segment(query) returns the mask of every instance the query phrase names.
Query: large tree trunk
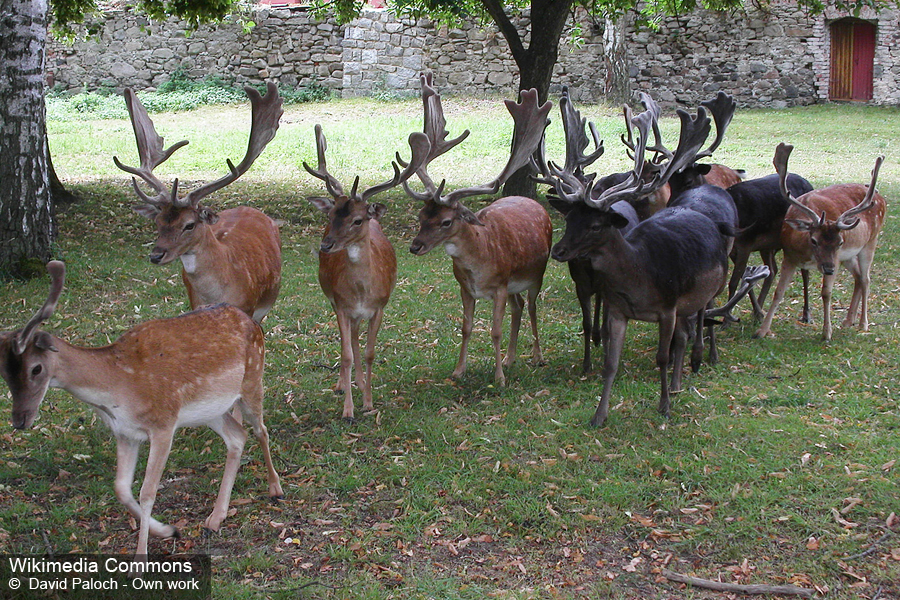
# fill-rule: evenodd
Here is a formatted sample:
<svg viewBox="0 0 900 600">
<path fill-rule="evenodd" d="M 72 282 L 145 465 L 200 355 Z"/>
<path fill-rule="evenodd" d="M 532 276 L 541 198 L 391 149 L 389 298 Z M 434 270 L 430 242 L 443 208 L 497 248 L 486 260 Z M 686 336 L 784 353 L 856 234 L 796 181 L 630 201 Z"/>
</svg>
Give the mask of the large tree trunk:
<svg viewBox="0 0 900 600">
<path fill-rule="evenodd" d="M 483 4 L 496 23 L 509 44 L 511 52 L 520 72 L 520 90 L 535 88 L 542 103 L 548 99 L 554 68 L 558 59 L 560 38 L 563 32 L 573 0 L 532 0 L 530 14 L 530 39 L 528 47 L 524 46 L 520 32 L 510 21 L 502 9 L 502 4 L 495 0 L 482 0 Z M 529 169 L 526 167 L 513 174 L 504 186 L 504 195 L 520 195 L 534 198 L 536 195 L 536 185 L 529 177 Z"/>
<path fill-rule="evenodd" d="M 52 220 L 47 165 L 43 74 L 47 32 L 47 0 L 0 0 L 0 79 L 5 82 L 0 86 L 0 274 L 22 276 L 34 271 L 50 258 Z"/>
</svg>

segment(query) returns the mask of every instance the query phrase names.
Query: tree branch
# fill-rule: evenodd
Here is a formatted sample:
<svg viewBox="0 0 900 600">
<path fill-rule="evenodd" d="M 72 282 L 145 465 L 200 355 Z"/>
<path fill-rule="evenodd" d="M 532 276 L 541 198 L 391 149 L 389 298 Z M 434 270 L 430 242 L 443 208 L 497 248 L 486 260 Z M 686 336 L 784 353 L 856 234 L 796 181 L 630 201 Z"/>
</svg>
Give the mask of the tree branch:
<svg viewBox="0 0 900 600">
<path fill-rule="evenodd" d="M 717 591 L 732 592 L 747 594 L 795 595 L 806 598 L 812 597 L 814 590 L 791 585 L 773 586 L 774 585 L 757 584 L 749 585 L 725 583 L 683 575 L 667 570 L 661 572 L 667 579 L 693 586 Z"/>
<path fill-rule="evenodd" d="M 501 33 L 507 41 L 516 64 L 521 68 L 527 56 L 527 51 L 519 34 L 518 30 L 505 13 L 504 8 L 504 3 L 500 0 L 481 0 L 483 6 L 498 27 Z"/>
</svg>

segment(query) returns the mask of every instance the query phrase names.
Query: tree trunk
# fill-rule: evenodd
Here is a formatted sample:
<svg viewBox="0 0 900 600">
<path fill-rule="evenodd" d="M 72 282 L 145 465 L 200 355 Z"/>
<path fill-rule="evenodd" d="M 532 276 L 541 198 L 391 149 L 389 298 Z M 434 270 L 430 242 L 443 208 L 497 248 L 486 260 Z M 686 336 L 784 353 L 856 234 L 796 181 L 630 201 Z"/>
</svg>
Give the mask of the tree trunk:
<svg viewBox="0 0 900 600">
<path fill-rule="evenodd" d="M 560 39 L 569 16 L 572 0 L 532 0 L 531 5 L 530 44 L 524 52 L 514 53 L 514 58 L 520 71 L 520 90 L 537 89 L 540 103 L 547 101 L 554 70 L 558 57 Z M 536 183 L 529 177 L 530 169 L 525 167 L 512 175 L 504 186 L 504 195 L 520 195 L 534 198 L 536 194 Z"/>
<path fill-rule="evenodd" d="M 625 28 L 627 15 L 622 15 L 617 19 L 605 18 L 604 36 L 604 57 L 606 69 L 606 81 L 605 92 L 606 100 L 614 104 L 631 103 L 632 95 L 626 59 L 625 44 Z"/>
<path fill-rule="evenodd" d="M 43 271 L 43 265 L 50 257 L 52 219 L 47 164 L 43 75 L 47 32 L 48 5 L 46 0 L 0 0 L 0 79 L 5 81 L 0 87 L 0 274 L 22 276 Z"/>
</svg>

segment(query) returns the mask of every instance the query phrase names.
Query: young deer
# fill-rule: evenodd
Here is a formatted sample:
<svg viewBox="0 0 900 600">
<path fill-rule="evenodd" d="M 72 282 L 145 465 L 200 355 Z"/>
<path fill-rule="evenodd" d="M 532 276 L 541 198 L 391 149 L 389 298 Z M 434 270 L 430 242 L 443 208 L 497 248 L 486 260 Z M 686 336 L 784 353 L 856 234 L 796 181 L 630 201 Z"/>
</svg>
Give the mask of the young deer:
<svg viewBox="0 0 900 600">
<path fill-rule="evenodd" d="M 421 133 L 411 133 L 409 140 L 413 158 L 401 174 L 395 161 L 393 179 L 358 192 L 359 177 L 355 179 L 350 195 L 346 194 L 340 182 L 328 173 L 325 155 L 327 144 L 320 125 L 315 125 L 318 165 L 315 170 L 304 162 L 303 166 L 313 176 L 324 181 L 332 198 L 312 197 L 307 200 L 327 215 L 328 223 L 319 250 L 319 283 L 336 314 L 341 340 L 341 367 L 336 391 L 344 393 L 343 419 L 354 419 L 354 406 L 351 389 L 351 370 L 355 368 L 358 386 L 363 392 L 363 410 L 373 410 L 371 382 L 376 340 L 385 308 L 396 282 L 397 264 L 393 247 L 382 231 L 379 220 L 386 210 L 382 204 L 367 202 L 370 198 L 399 184 L 412 176 L 422 163 L 429 148 L 427 137 Z M 364 372 L 359 343 L 360 322 L 367 319 L 368 325 Z"/>
<path fill-rule="evenodd" d="M 177 178 L 170 191 L 151 171 L 188 142 L 182 141 L 166 149 L 144 107 L 131 89 L 125 89 L 125 98 L 134 130 L 140 158 L 140 167 L 125 166 L 114 156 L 114 163 L 121 169 L 141 179 L 158 193 L 152 198 L 141 190 L 133 176 L 134 190 L 143 202 L 134 207 L 136 212 L 155 221 L 158 235 L 149 260 L 155 264 L 167 264 L 180 257 L 182 262 L 182 276 L 192 308 L 223 302 L 237 306 L 259 323 L 272 307 L 279 293 L 281 278 L 281 242 L 278 228 L 274 221 L 258 210 L 245 206 L 224 210 L 217 214 L 200 203 L 203 198 L 233 182 L 246 172 L 276 134 L 283 104 L 274 83 L 269 82 L 265 97 L 252 87 L 244 88 L 252 104 L 252 123 L 247 152 L 243 160 L 236 166 L 228 159 L 229 174 L 206 184 L 179 199 Z"/>
<path fill-rule="evenodd" d="M 884 198 L 876 191 L 875 184 L 884 156 L 876 157 L 870 184 L 839 184 L 809 192 L 795 199 L 789 190 L 786 180 L 788 159 L 793 147 L 782 143 L 776 149 L 774 164 L 779 177 L 781 193 L 791 204 L 785 217 L 782 232 L 783 259 L 781 271 L 772 302 L 764 320 L 754 337 L 763 337 L 770 334 L 771 323 L 797 268 L 809 269 L 816 267 L 823 275 L 822 294 L 823 308 L 823 339 L 827 341 L 832 338 L 831 311 L 832 289 L 838 263 L 849 269 L 855 279 L 851 300 L 843 326 L 853 325 L 859 308 L 859 328 L 868 331 L 867 299 L 870 279 L 869 275 L 879 235 L 885 219 L 886 205 Z"/>
<path fill-rule="evenodd" d="M 250 422 L 262 449 L 266 465 L 269 496 L 282 498 L 283 492 L 270 455 L 268 434 L 263 421 L 263 390 L 264 342 L 261 327 L 236 307 L 225 305 L 210 307 L 173 318 L 146 322 L 128 331 L 111 345 L 92 349 L 75 346 L 37 328 L 52 315 L 64 286 L 64 263 L 52 261 L 47 266 L 51 279 L 50 294 L 41 309 L 20 330 L 0 333 L 0 371 L 12 394 L 12 425 L 19 430 L 32 427 L 48 387 L 62 388 L 92 407 L 113 432 L 117 445 L 116 496 L 140 523 L 136 555 L 147 555 L 148 534 L 160 537 L 177 537 L 177 530 L 152 518 L 152 509 L 176 429 L 181 427 L 207 425 L 222 437 L 228 451 L 216 504 L 204 526 L 217 531 L 226 515 L 247 434 L 229 412 L 236 406 Z M 150 440 L 150 449 L 138 503 L 131 492 L 140 443 Z"/>
<path fill-rule="evenodd" d="M 728 226 L 717 223 L 702 213 L 685 207 L 666 208 L 636 226 L 625 236 L 621 231 L 628 221 L 610 207 L 617 201 L 645 197 L 666 183 L 671 175 L 692 162 L 710 132 L 711 124 L 705 108 L 701 105 L 695 118 L 680 110 L 681 138 L 675 153 L 659 146 L 651 148 L 662 156 L 649 163 L 643 160 L 650 131 L 657 128 L 658 108 L 649 96 L 642 95 L 647 110 L 631 120 L 628 131 L 635 127 L 639 134 L 634 149 L 634 168 L 627 179 L 620 184 L 595 192 L 593 175 L 587 177 L 543 160 L 540 169 L 545 178 L 553 183 L 558 197 L 573 205 L 566 217 L 566 228 L 563 238 L 553 247 L 552 258 L 564 262 L 583 255 L 590 259 L 594 269 L 603 280 L 604 300 L 607 304 L 609 337 L 605 353 L 602 396 L 591 422 L 595 426 L 602 426 L 608 415 L 609 399 L 623 346 L 627 322 L 632 319 L 659 323 L 659 339 L 656 360 L 660 376 L 659 412 L 669 415 L 670 390 L 679 390 L 689 319 L 695 316 L 702 327 L 706 305 L 724 287 L 727 270 L 727 238 Z M 671 389 L 667 376 L 670 352 L 675 356 Z M 644 170 L 649 168 L 652 172 L 646 178 Z"/>
<path fill-rule="evenodd" d="M 463 308 L 462 343 L 458 362 L 451 376 L 461 377 L 466 369 L 468 343 L 472 331 L 475 299 L 488 298 L 493 301 L 491 335 L 495 358 L 495 384 L 505 385 L 504 368 L 514 363 L 524 303 L 521 294 L 527 292 L 529 313 L 533 338 L 533 359 L 537 364 L 543 361 L 538 337 L 536 304 L 552 242 L 552 225 L 546 210 L 533 199 L 516 196 L 500 198 L 475 214 L 459 201 L 466 197 L 496 193 L 511 174 L 527 164 L 542 138 L 551 104 L 538 105 L 536 89 L 523 92 L 521 103 L 505 102 L 515 122 L 511 155 L 504 169 L 493 181 L 485 185 L 455 190 L 443 196 L 444 182 L 436 186 L 425 169 L 430 162 L 462 141 L 470 132 L 448 142 L 440 97 L 431 85 L 431 73 L 423 73 L 421 79 L 425 121 L 424 129 L 430 143 L 430 152 L 417 173 L 425 188 L 424 193 L 415 192 L 404 182 L 404 188 L 411 197 L 425 203 L 419 214 L 419 230 L 410 247 L 410 252 L 421 256 L 441 244 L 452 258 L 454 275 L 460 286 Z M 502 324 L 507 301 L 512 309 L 509 346 L 504 360 L 501 349 Z"/>
</svg>

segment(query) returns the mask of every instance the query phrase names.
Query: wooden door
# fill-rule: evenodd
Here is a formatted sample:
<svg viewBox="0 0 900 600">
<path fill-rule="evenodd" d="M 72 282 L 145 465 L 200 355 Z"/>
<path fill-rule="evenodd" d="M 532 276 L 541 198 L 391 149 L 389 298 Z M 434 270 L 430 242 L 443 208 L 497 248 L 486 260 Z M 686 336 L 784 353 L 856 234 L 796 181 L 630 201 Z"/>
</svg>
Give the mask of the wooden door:
<svg viewBox="0 0 900 600">
<path fill-rule="evenodd" d="M 876 27 L 870 23 L 855 19 L 843 19 L 831 24 L 831 69 L 829 99 L 836 100 L 867 101 L 872 99 L 873 87 L 873 73 Z"/>
</svg>

